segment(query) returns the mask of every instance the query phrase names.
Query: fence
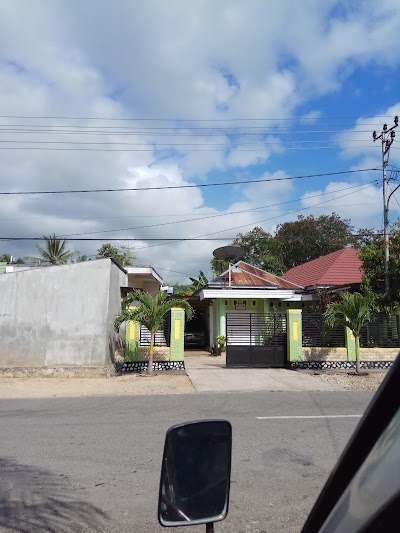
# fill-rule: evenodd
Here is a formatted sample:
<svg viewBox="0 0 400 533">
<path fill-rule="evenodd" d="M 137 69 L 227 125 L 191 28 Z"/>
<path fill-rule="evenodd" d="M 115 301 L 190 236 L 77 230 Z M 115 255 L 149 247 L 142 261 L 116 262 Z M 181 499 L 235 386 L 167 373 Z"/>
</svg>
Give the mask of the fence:
<svg viewBox="0 0 400 533">
<path fill-rule="evenodd" d="M 227 322 L 226 326 L 227 334 L 227 344 L 238 346 L 274 346 L 272 345 L 283 346 L 286 342 L 286 315 L 282 313 L 272 313 L 268 314 L 240 312 L 227 313 Z"/>
<path fill-rule="evenodd" d="M 155 335 L 155 346 L 170 347 L 171 327 L 171 313 L 169 312 L 164 316 L 162 328 L 157 331 Z M 151 336 L 149 331 L 144 325 L 140 325 L 140 346 L 149 346 L 150 344 Z"/>
<path fill-rule="evenodd" d="M 328 328 L 325 323 L 323 314 L 309 313 L 303 313 L 302 318 L 302 345 L 305 347 L 345 347 L 345 333 L 343 327 L 336 327 L 332 329 Z"/>
<path fill-rule="evenodd" d="M 375 315 L 373 319 L 362 328 L 360 338 L 360 347 L 372 347 L 393 348 L 400 347 L 399 336 L 399 315 Z"/>
</svg>

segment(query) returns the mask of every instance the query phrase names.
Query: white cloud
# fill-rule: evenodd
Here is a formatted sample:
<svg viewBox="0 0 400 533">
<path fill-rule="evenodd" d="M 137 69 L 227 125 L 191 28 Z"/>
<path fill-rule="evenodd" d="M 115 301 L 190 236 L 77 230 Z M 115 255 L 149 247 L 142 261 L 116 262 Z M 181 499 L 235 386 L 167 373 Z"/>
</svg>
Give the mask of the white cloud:
<svg viewBox="0 0 400 533">
<path fill-rule="evenodd" d="M 333 0 L 282 1 L 278 3 L 204 0 L 196 3 L 181 0 L 136 2 L 120 0 L 117 6 L 92 0 L 83 2 L 14 0 L 0 4 L 0 115 L 76 117 L 80 120 L 1 118 L 0 140 L 43 141 L 45 150 L 1 150 L 1 190 L 48 190 L 159 186 L 193 184 L 199 178 L 204 181 L 221 170 L 232 182 L 239 171 L 248 177 L 286 175 L 274 172 L 271 161 L 284 150 L 284 144 L 266 144 L 277 140 L 272 134 L 255 129 L 257 122 L 242 121 L 239 130 L 226 132 L 235 118 L 292 118 L 300 104 L 311 104 L 310 119 L 317 120 L 320 112 L 311 99 L 335 89 L 360 65 L 377 64 L 391 68 L 400 62 L 394 43 L 399 33 L 400 6 L 396 0 L 358 3 L 355 8 Z M 247 231 L 257 222 L 285 212 L 262 213 L 252 211 L 202 220 L 196 218 L 282 202 L 298 193 L 290 180 L 232 188 L 237 197 L 220 192 L 218 208 L 211 208 L 207 194 L 200 188 L 123 193 L 40 196 L 0 197 L 1 235 L 37 236 L 54 232 L 62 234 L 82 233 L 161 223 L 157 227 L 126 230 L 123 235 L 142 238 L 195 236 L 225 229 L 225 236 L 234 237 L 238 231 Z M 163 246 L 150 246 L 152 242 L 140 241 L 140 260 L 164 268 L 195 273 L 201 268 L 207 270 L 211 252 L 221 242 L 184 242 Z M 2 243 L 1 251 L 33 255 L 33 243 Z M 341 137 L 345 157 L 371 158 L 371 151 L 350 148 Z M 355 130 L 348 132 L 372 143 L 364 123 L 379 117 L 358 120 Z M 362 208 L 348 211 L 355 220 L 372 220 L 379 210 L 362 213 Z M 101 243 L 76 243 L 72 246 L 93 255 Z M 137 117 L 137 121 L 86 120 L 91 116 L 115 119 Z M 63 144 L 64 151 L 52 150 L 60 141 L 79 144 Z M 171 119 L 171 122 L 147 121 L 143 118 Z M 277 221 L 269 220 L 264 227 L 271 230 Z M 26 132 L 16 131 L 15 124 L 23 124 Z M 399 162 L 398 152 L 393 150 L 392 162 Z M 397 105 L 384 113 L 400 113 Z M 179 224 L 166 224 L 173 221 L 189 219 Z M 188 119 L 184 126 L 175 119 Z M 190 119 L 209 120 L 194 123 Z M 265 144 L 246 144 L 261 141 Z"/>
<path fill-rule="evenodd" d="M 318 205 L 325 205 L 329 208 L 329 212 L 335 212 L 343 218 L 350 220 L 356 231 L 360 228 L 372 228 L 379 229 L 383 224 L 376 224 L 376 220 L 382 220 L 383 214 L 382 188 L 380 184 L 372 185 L 369 186 L 362 182 L 358 183 L 340 182 L 332 182 L 321 190 L 310 190 L 302 196 L 302 206 L 310 209 L 303 214 L 323 214 L 318 212 Z M 400 208 L 394 197 L 390 205 L 390 217 L 393 222 L 400 214 Z M 319 194 L 324 196 L 314 197 Z"/>
</svg>

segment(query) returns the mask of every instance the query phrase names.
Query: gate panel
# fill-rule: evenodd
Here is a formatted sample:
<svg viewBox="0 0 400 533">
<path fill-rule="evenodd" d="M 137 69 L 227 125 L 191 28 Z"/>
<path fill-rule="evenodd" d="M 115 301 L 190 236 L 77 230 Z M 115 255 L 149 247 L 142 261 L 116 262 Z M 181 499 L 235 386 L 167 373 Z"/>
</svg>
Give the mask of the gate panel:
<svg viewBox="0 0 400 533">
<path fill-rule="evenodd" d="M 243 312 L 227 313 L 226 318 L 227 343 L 226 346 L 226 362 L 227 366 L 259 367 L 284 367 L 286 358 L 286 315 L 279 313 L 266 314 Z"/>
</svg>

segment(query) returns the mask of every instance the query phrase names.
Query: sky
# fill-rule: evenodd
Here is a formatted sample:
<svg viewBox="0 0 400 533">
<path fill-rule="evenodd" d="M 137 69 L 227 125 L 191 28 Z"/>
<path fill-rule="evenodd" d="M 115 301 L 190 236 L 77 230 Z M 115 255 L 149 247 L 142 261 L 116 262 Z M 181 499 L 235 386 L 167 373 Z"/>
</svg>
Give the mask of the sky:
<svg viewBox="0 0 400 533">
<path fill-rule="evenodd" d="M 99 247 L 107 242 L 132 248 L 136 264 L 153 266 L 168 284 L 183 283 L 203 270 L 210 278 L 212 251 L 258 225 L 273 233 L 279 224 L 296 219 L 299 214 L 318 216 L 334 212 L 350 220 L 355 228 L 382 228 L 382 166 L 380 141 L 373 143 L 372 131 L 381 132 L 384 123 L 392 127 L 395 115 L 400 115 L 400 56 L 396 45 L 400 31 L 400 2 L 396 0 L 305 0 L 301 2 L 262 0 L 157 0 L 135 1 L 3 0 L 0 4 L 0 233 L 0 254 L 9 253 L 16 257 L 37 255 L 36 241 L 15 239 L 39 238 L 53 233 L 68 240 L 68 248 L 94 258 Z M 400 168 L 400 128 L 390 150 L 389 177 L 394 178 L 393 169 Z M 390 199 L 390 219 L 393 223 L 400 214 L 400 192 Z M 3 194 L 83 190 L 88 192 L 53 194 Z"/>
</svg>

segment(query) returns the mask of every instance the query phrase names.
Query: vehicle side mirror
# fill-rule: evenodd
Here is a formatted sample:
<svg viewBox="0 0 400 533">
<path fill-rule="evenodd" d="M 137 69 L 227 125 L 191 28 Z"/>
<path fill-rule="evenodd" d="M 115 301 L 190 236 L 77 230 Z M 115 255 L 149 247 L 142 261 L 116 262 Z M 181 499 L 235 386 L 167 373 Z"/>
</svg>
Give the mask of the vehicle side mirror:
<svg viewBox="0 0 400 533">
<path fill-rule="evenodd" d="M 158 506 L 158 520 L 162 526 L 179 526 L 199 524 L 210 524 L 224 519 L 228 514 L 231 467 L 232 431 L 231 423 L 224 420 L 212 420 L 195 422 L 174 426 L 167 431 L 163 455 Z M 208 527 L 207 531 L 214 531 Z"/>
</svg>

